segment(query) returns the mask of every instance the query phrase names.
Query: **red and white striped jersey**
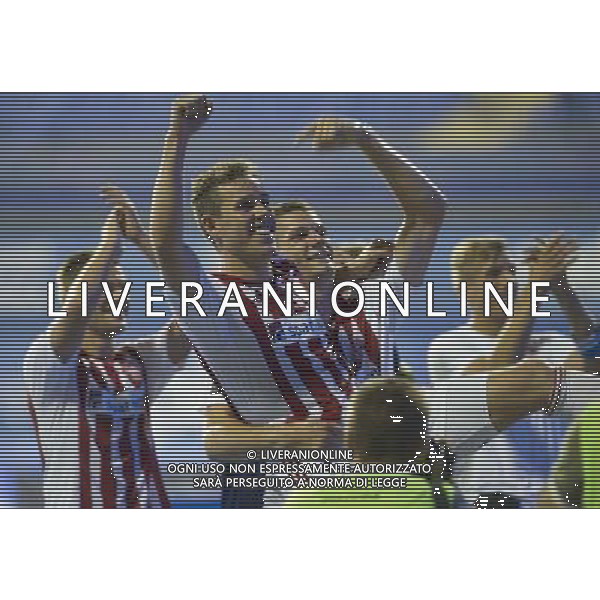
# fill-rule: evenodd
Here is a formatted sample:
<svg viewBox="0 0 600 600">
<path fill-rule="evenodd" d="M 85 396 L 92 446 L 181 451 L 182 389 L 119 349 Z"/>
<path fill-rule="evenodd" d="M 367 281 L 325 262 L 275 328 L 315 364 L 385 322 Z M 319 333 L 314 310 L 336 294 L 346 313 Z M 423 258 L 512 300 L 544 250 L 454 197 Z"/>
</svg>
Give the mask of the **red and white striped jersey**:
<svg viewBox="0 0 600 600">
<path fill-rule="evenodd" d="M 148 363 L 165 365 L 155 376 L 166 382 L 174 370 L 166 354 L 164 343 L 155 336 L 157 344 L 143 343 L 143 356 L 133 346 L 122 349 L 109 359 L 100 359 L 82 353 L 65 362 L 56 357 L 47 333 L 39 337 L 30 347 L 25 360 L 25 381 L 31 413 L 34 420 L 44 467 L 44 504 L 48 507 L 115 508 L 137 508 L 168 507 L 169 503 L 160 474 L 150 429 Z"/>
<path fill-rule="evenodd" d="M 341 420 L 343 406 L 350 390 L 348 365 L 332 351 L 328 341 L 328 328 L 321 318 L 308 316 L 308 302 L 298 298 L 300 290 L 295 290 L 296 300 L 292 317 L 283 316 L 274 302 L 270 309 L 271 315 L 262 317 L 262 284 L 223 274 L 210 275 L 207 283 L 213 288 L 210 293 L 222 298 L 229 283 L 236 282 L 248 315 L 243 318 L 236 309 L 231 309 L 222 317 L 187 316 L 179 321 L 181 328 L 185 331 L 204 365 L 214 378 L 234 409 L 241 418 L 249 422 L 269 422 L 280 419 L 301 420 L 314 417 L 333 422 Z"/>
<path fill-rule="evenodd" d="M 389 283 L 396 292 L 401 295 L 404 279 L 396 264 L 391 264 L 384 274 L 376 278 L 360 283 L 365 295 L 364 310 L 354 317 L 346 318 L 333 314 L 330 335 L 330 342 L 335 352 L 349 362 L 351 366 L 353 388 L 374 376 L 393 376 L 399 367 L 410 372 L 410 367 L 401 360 L 400 335 L 401 321 L 395 308 L 390 307 L 391 301 L 387 301 L 387 313 L 385 317 L 380 315 L 380 287 L 382 282 Z M 350 312 L 357 304 L 351 297 L 345 301 L 342 297 L 337 303 L 343 311 Z"/>
<path fill-rule="evenodd" d="M 380 320 L 377 316 L 378 303 L 375 299 L 378 292 L 366 289 L 379 285 L 374 281 L 362 283 L 361 286 L 365 292 L 365 305 L 362 311 L 353 317 L 343 317 L 332 312 L 329 331 L 329 344 L 333 351 L 345 362 L 350 373 L 353 387 L 380 373 L 382 362 L 382 352 L 380 340 Z M 351 312 L 356 306 L 356 302 L 351 298 L 342 298 L 338 299 L 338 305 L 343 312 Z"/>
</svg>

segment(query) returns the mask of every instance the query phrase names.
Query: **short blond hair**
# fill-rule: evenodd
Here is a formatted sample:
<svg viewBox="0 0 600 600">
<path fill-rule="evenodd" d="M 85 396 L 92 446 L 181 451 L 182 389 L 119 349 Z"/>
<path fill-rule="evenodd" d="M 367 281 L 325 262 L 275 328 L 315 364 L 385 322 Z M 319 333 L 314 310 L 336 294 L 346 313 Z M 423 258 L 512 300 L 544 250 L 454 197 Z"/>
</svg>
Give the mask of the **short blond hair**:
<svg viewBox="0 0 600 600">
<path fill-rule="evenodd" d="M 192 204 L 196 217 L 200 221 L 203 216 L 216 216 L 219 212 L 218 189 L 222 185 L 246 178 L 256 176 L 256 168 L 252 163 L 241 160 L 235 160 L 219 163 L 213 166 L 205 172 L 198 176 L 194 182 L 192 190 Z"/>
</svg>

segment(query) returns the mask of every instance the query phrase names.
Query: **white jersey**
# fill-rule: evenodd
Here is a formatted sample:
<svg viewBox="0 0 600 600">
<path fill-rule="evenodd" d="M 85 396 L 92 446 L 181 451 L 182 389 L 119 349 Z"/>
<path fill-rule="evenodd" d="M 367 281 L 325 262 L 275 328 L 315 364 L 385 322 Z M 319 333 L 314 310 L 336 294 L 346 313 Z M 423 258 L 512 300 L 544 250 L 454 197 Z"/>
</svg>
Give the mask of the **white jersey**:
<svg viewBox="0 0 600 600">
<path fill-rule="evenodd" d="M 467 324 L 440 335 L 431 344 L 428 355 L 428 365 L 430 377 L 433 385 L 442 384 L 450 378 L 462 375 L 466 368 L 475 360 L 493 355 L 495 344 L 495 338 L 485 335 L 474 330 L 471 325 Z M 543 361 L 552 366 L 558 366 L 564 364 L 569 357 L 577 352 L 577 347 L 571 338 L 555 332 L 531 333 L 524 355 L 531 358 L 536 358 Z"/>
<path fill-rule="evenodd" d="M 329 347 L 327 326 L 320 318 L 308 316 L 308 304 L 301 299 L 295 302 L 293 316 L 289 318 L 277 313 L 276 303 L 270 307 L 270 316 L 262 317 L 262 283 L 257 283 L 219 273 L 205 277 L 202 305 L 208 316 L 202 317 L 189 311 L 188 316 L 180 318 L 180 325 L 194 346 L 200 360 L 217 384 L 238 416 L 250 423 L 264 423 L 279 420 L 303 420 L 314 417 L 333 422 L 340 422 L 342 415 L 342 409 L 350 389 L 349 373 L 346 365 Z M 216 317 L 219 303 L 214 303 L 215 298 L 223 298 L 228 284 L 237 283 L 248 317 L 241 316 L 237 309 L 231 307 L 223 317 Z M 208 308 L 211 297 L 214 304 Z"/>
<path fill-rule="evenodd" d="M 193 475 L 174 473 L 167 468 L 170 463 L 193 463 L 212 462 L 207 453 L 205 442 L 209 427 L 209 409 L 216 405 L 223 405 L 223 398 L 215 394 L 211 378 L 203 369 L 199 369 L 196 356 L 192 351 L 180 370 L 171 378 L 158 398 L 153 398 L 151 409 L 152 417 L 152 432 L 164 482 L 172 507 L 219 507 L 221 503 L 221 490 L 203 489 L 194 488 L 192 484 Z"/>
<path fill-rule="evenodd" d="M 487 388 L 487 375 L 469 375 L 459 378 L 448 380 L 445 385 L 430 389 L 427 394 L 428 415 L 427 426 L 427 435 L 439 443 L 447 444 L 456 459 L 452 468 L 452 480 L 468 504 L 472 505 L 480 494 L 501 492 L 523 498 L 539 490 L 539 483 L 528 478 L 515 476 L 515 471 L 509 459 L 511 452 L 509 440 L 497 431 L 490 420 L 488 409 Z"/>
<path fill-rule="evenodd" d="M 546 475 L 543 463 L 551 461 L 551 457 L 558 452 L 562 438 L 560 432 L 565 428 L 561 416 L 551 416 L 539 413 L 528 416 L 507 431 L 491 435 L 494 431 L 487 414 L 487 401 L 484 380 L 476 376 L 464 376 L 464 371 L 473 360 L 492 355 L 495 339 L 472 330 L 468 324 L 441 335 L 432 343 L 429 353 L 429 370 L 431 379 L 436 389 L 431 396 L 445 399 L 430 417 L 433 426 L 439 433 L 445 430 L 461 432 L 462 458 L 455 467 L 453 480 L 468 503 L 474 502 L 479 494 L 495 492 L 508 493 L 520 499 L 524 506 L 534 501 L 536 495 L 543 487 Z M 535 357 L 552 366 L 562 365 L 577 350 L 574 342 L 568 337 L 555 333 L 532 334 L 526 352 L 526 357 Z M 481 437 L 490 438 L 482 449 Z M 481 386 L 479 390 L 475 384 L 479 381 Z"/>
<path fill-rule="evenodd" d="M 169 503 L 160 474 L 150 429 L 149 397 L 159 391 L 176 369 L 167 356 L 164 333 L 158 334 L 136 344 L 123 348 L 110 359 L 104 360 L 81 353 L 62 363 L 52 349 L 49 335 L 45 333 L 36 339 L 27 352 L 24 367 L 24 376 L 29 405 L 37 435 L 44 468 L 44 503 L 45 507 L 120 508 L 168 507 Z"/>
</svg>

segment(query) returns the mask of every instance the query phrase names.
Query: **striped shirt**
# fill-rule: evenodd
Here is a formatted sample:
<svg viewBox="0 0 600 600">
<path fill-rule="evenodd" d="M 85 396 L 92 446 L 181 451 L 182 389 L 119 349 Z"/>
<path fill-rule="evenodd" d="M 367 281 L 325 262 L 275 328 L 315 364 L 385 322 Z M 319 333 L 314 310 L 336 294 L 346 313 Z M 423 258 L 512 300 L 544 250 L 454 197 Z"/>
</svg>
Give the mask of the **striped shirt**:
<svg viewBox="0 0 600 600">
<path fill-rule="evenodd" d="M 49 337 L 46 332 L 32 343 L 25 360 L 24 373 L 29 406 L 36 431 L 44 468 L 44 504 L 48 507 L 115 508 L 137 508 L 168 507 L 169 503 L 160 474 L 150 428 L 149 391 L 167 382 L 174 369 L 167 357 L 162 333 L 153 337 L 152 342 L 122 349 L 108 359 L 95 358 L 82 352 L 63 363 L 53 352 Z M 161 363 L 164 367 L 154 370 L 153 381 L 149 380 L 149 364 L 157 368 Z"/>
<path fill-rule="evenodd" d="M 308 298 L 303 299 L 301 289 L 294 289 L 295 301 L 291 317 L 285 317 L 274 302 L 269 307 L 269 316 L 262 316 L 262 283 L 249 281 L 221 273 L 215 273 L 207 278 L 214 297 L 223 297 L 228 285 L 236 283 L 248 316 L 241 316 L 238 310 L 232 307 L 223 317 L 202 317 L 195 315 L 182 318 L 180 324 L 192 343 L 202 363 L 229 401 L 238 416 L 249 422 L 270 422 L 277 420 L 301 421 L 311 417 L 334 422 L 341 421 L 343 406 L 350 391 L 350 371 L 345 361 L 331 349 L 327 325 L 321 318 L 308 316 Z"/>
<path fill-rule="evenodd" d="M 332 313 L 330 320 L 329 337 L 329 342 L 332 349 L 346 364 L 349 371 L 353 387 L 357 386 L 371 377 L 381 374 L 382 362 L 382 350 L 380 341 L 382 322 L 376 315 L 378 306 L 374 306 L 378 302 L 371 300 L 377 296 L 370 295 L 371 290 L 367 290 L 366 286 L 374 287 L 378 283 L 373 281 L 361 284 L 366 294 L 365 308 L 354 317 L 345 317 Z M 344 312 L 350 313 L 356 305 L 356 301 L 351 298 L 338 300 L 339 308 Z"/>
</svg>

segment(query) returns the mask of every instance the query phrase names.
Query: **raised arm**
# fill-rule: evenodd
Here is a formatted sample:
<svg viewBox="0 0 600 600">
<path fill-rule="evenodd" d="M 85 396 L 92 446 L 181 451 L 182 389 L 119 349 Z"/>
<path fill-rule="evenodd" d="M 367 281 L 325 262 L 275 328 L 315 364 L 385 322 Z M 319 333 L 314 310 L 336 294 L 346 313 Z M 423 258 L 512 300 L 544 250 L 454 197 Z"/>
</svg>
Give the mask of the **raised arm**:
<svg viewBox="0 0 600 600">
<path fill-rule="evenodd" d="M 539 246 L 543 248 L 550 247 L 556 252 L 562 253 L 565 258 L 562 270 L 556 273 L 554 278 L 551 282 L 551 290 L 569 323 L 574 341 L 580 349 L 576 356 L 571 357 L 570 363 L 574 368 L 583 369 L 589 372 L 598 372 L 600 368 L 600 361 L 596 357 L 598 353 L 590 350 L 597 345 L 596 340 L 598 335 L 598 331 L 592 319 L 586 310 L 575 291 L 571 286 L 568 279 L 567 268 L 575 259 L 576 247 L 575 241 L 557 233 L 553 238 L 540 240 Z"/>
<path fill-rule="evenodd" d="M 158 255 L 149 237 L 144 230 L 140 222 L 134 205 L 129 199 L 126 193 L 117 187 L 112 186 L 104 189 L 104 197 L 117 211 L 118 223 L 122 237 L 135 246 L 156 268 L 160 269 Z M 164 330 L 161 334 L 165 336 L 165 350 L 170 361 L 175 365 L 181 365 L 187 357 L 191 348 L 188 338 L 182 331 L 174 319 Z M 138 349 L 143 355 L 145 347 L 143 343 Z M 150 346 L 154 350 L 155 343 Z"/>
<path fill-rule="evenodd" d="M 478 358 L 469 363 L 464 372 L 467 375 L 488 373 L 494 370 L 514 365 L 524 358 L 524 354 L 533 326 L 533 318 L 531 312 L 531 291 L 527 289 L 522 291 L 517 296 L 512 317 L 509 317 L 496 338 L 493 351 L 489 356 Z"/>
<path fill-rule="evenodd" d="M 108 216 L 104 224 L 101 235 L 101 239 L 92 256 L 71 284 L 62 305 L 62 311 L 66 312 L 66 316 L 56 317 L 49 327 L 48 331 L 53 349 L 56 354 L 62 361 L 66 361 L 80 349 L 87 327 L 89 316 L 82 316 L 81 282 L 87 282 L 88 292 L 87 296 L 89 311 L 87 315 L 91 314 L 91 309 L 97 305 L 102 293 L 101 282 L 107 280 L 111 268 L 118 262 L 121 247 L 118 220 L 118 212 L 115 208 Z"/>
<path fill-rule="evenodd" d="M 534 359 L 525 359 L 517 365 L 497 370 L 490 374 L 487 381 L 487 395 L 489 415 L 494 426 L 501 431 L 528 415 L 544 409 L 550 406 L 555 386 L 555 370 L 541 361 Z"/>
<path fill-rule="evenodd" d="M 420 285 L 426 272 L 445 213 L 445 200 L 438 188 L 420 171 L 401 155 L 396 152 L 369 128 L 360 123 L 343 119 L 324 118 L 318 121 L 308 128 L 302 137 L 311 141 L 314 147 L 323 150 L 331 150 L 346 147 L 354 147 L 362 151 L 367 158 L 385 179 L 395 195 L 404 214 L 404 221 L 396 234 L 393 249 L 393 259 L 406 280 Z"/>
<path fill-rule="evenodd" d="M 184 243 L 184 205 L 182 176 L 185 154 L 189 141 L 194 133 L 206 122 L 212 108 L 210 102 L 203 96 L 194 95 L 178 99 L 172 106 L 169 129 L 164 142 L 161 160 L 153 192 L 150 228 L 150 237 L 167 285 L 178 293 L 181 281 L 197 281 L 198 269 L 195 253 Z"/>
<path fill-rule="evenodd" d="M 495 341 L 495 348 L 490 356 L 477 359 L 470 364 L 465 371 L 466 374 L 486 373 L 493 370 L 513 365 L 523 359 L 525 350 L 531 331 L 534 319 L 532 315 L 531 298 L 531 290 L 529 285 L 517 295 L 513 315 L 507 319 Z M 529 276 L 529 282 L 548 282 L 552 284 L 564 271 L 570 256 L 562 247 L 551 244 L 539 244 L 528 254 Z"/>
</svg>

